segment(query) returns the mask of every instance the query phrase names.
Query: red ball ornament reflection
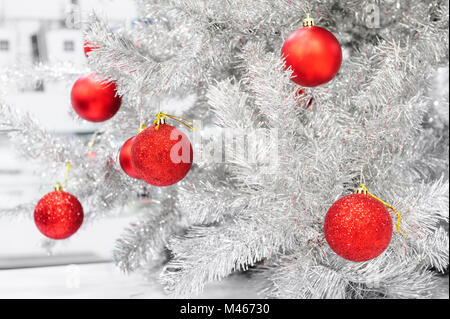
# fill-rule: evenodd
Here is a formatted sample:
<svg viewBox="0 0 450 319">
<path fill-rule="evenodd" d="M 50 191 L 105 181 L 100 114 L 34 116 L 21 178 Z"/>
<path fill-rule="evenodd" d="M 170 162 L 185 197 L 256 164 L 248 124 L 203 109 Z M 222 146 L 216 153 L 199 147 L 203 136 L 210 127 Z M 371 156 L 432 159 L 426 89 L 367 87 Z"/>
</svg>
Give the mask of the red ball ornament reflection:
<svg viewBox="0 0 450 319">
<path fill-rule="evenodd" d="M 92 51 L 92 50 L 99 49 L 99 47 L 97 47 L 93 46 L 91 42 L 85 41 L 84 44 L 84 52 L 86 57 L 88 57 L 88 53 Z"/>
<path fill-rule="evenodd" d="M 96 152 L 92 151 L 89 152 L 85 155 L 89 158 L 88 159 L 92 160 L 96 158 L 97 155 Z"/>
<path fill-rule="evenodd" d="M 352 194 L 343 197 L 336 201 L 329 209 L 325 218 L 324 225 L 324 231 L 326 240 L 333 251 L 338 255 L 345 259 L 356 262 L 360 262 L 370 260 L 380 255 L 388 246 L 391 240 L 393 229 L 392 221 L 389 213 L 386 207 L 379 201 L 369 195 L 361 194 Z"/>
<path fill-rule="evenodd" d="M 84 215 L 82 206 L 76 197 L 71 194 L 61 190 L 57 190 L 47 194 L 40 199 L 34 210 L 34 220 L 37 227 L 42 234 L 52 239 L 64 239 L 69 237 L 75 233 L 80 227 L 83 221 Z"/>
<path fill-rule="evenodd" d="M 133 138 L 128 139 L 123 145 L 120 151 L 119 158 L 120 165 L 124 172 L 131 177 L 134 178 L 138 179 L 139 178 L 134 169 L 131 162 L 131 148 L 133 144 L 135 137 L 131 137 Z"/>
<path fill-rule="evenodd" d="M 295 93 L 297 100 L 297 105 L 305 109 L 309 109 L 311 106 L 314 100 L 314 98 L 310 96 L 307 102 L 303 101 L 307 95 L 305 89 L 297 89 L 295 92 Z"/>
<path fill-rule="evenodd" d="M 310 26 L 305 26 L 293 32 L 286 40 L 281 50 L 281 54 L 285 59 L 285 68 L 291 67 L 293 71 L 292 77 L 292 81 L 304 87 L 314 87 L 328 82 L 335 77 L 339 70 L 342 62 L 342 52 L 340 44 L 334 35 L 326 29 L 319 27 L 313 25 L 313 20 L 304 19 L 304 26 L 305 20 L 310 21 Z"/>
<path fill-rule="evenodd" d="M 108 120 L 116 114 L 121 105 L 122 98 L 116 95 L 116 85 L 113 81 L 109 82 L 101 81 L 96 78 L 96 74 L 93 73 L 88 75 L 80 77 L 75 83 L 72 88 L 71 97 L 72 106 L 77 114 L 84 119 L 93 122 L 100 122 Z"/>
<path fill-rule="evenodd" d="M 167 124 L 161 124 L 157 130 L 152 126 L 146 129 L 136 136 L 131 149 L 131 161 L 134 169 L 139 178 L 152 185 L 157 186 L 169 186 L 183 179 L 187 174 L 192 166 L 193 154 L 192 146 L 187 136 L 182 132 L 176 128 Z"/>
</svg>

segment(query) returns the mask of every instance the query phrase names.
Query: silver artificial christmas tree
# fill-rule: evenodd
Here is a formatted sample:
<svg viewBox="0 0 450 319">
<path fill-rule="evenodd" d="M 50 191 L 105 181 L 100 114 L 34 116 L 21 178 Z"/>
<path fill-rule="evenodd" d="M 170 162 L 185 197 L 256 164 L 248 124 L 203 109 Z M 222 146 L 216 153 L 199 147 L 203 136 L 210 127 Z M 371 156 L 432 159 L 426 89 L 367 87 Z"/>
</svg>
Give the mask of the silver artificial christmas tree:
<svg viewBox="0 0 450 319">
<path fill-rule="evenodd" d="M 98 155 L 94 161 L 86 161 L 84 142 L 58 140 L 41 130 L 38 124 L 1 106 L 0 123 L 16 130 L 8 134 L 28 158 L 48 163 L 45 174 L 57 173 L 68 159 L 74 167 L 70 189 L 85 205 L 87 221 L 106 215 L 112 208 L 123 206 L 140 193 L 153 198 L 147 217 L 129 227 L 118 241 L 114 253 L 117 265 L 126 272 L 137 271 L 160 272 L 160 279 L 172 296 L 183 297 L 200 293 L 208 282 L 222 279 L 235 272 L 249 270 L 263 296 L 279 298 L 428 298 L 437 281 L 436 273 L 448 268 L 448 92 L 437 92 L 433 82 L 437 73 L 448 74 L 448 1 L 347 1 L 231 0 L 227 1 L 137 0 L 140 18 L 131 26 L 113 31 L 104 20 L 92 16 L 85 38 L 99 48 L 90 52 L 88 62 L 92 70 L 117 82 L 123 104 L 120 113 L 99 128 L 95 150 Z M 161 106 L 170 104 L 170 99 L 181 97 L 195 102 L 180 116 L 203 123 L 193 148 L 197 158 L 191 171 L 181 183 L 165 188 L 157 188 L 127 177 L 114 160 L 118 145 L 134 134 L 141 123 L 150 124 Z M 344 260 L 331 250 L 324 238 L 323 221 L 329 207 L 339 198 L 353 192 L 363 182 L 375 194 L 401 212 L 400 224 L 404 233 L 395 230 L 388 249 L 374 260 L 357 263 Z M 299 92 L 300 87 L 290 80 L 291 70 L 286 71 L 280 50 L 288 35 L 301 26 L 301 20 L 308 14 L 315 18 L 315 24 L 332 31 L 342 46 L 344 58 L 339 74 L 329 83 Z M 35 202 L 2 213 L 32 212 Z M 54 77 L 54 72 L 41 66 L 34 71 L 48 79 Z M 64 68 L 57 77 L 74 72 Z"/>
</svg>

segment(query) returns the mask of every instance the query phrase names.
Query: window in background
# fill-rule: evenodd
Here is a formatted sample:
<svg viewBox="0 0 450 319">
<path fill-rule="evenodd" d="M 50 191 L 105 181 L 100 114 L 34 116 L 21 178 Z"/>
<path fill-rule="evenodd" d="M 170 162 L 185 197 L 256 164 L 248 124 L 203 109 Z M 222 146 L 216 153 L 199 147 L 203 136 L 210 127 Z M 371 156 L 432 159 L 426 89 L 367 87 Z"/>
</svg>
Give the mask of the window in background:
<svg viewBox="0 0 450 319">
<path fill-rule="evenodd" d="M 38 35 L 34 33 L 31 37 L 32 51 L 33 62 L 37 64 L 41 62 L 42 60 L 41 54 L 38 41 Z M 44 91 L 44 84 L 42 80 L 38 80 L 35 85 L 34 90 L 37 91 Z"/>
<path fill-rule="evenodd" d="M 0 51 L 9 51 L 9 46 L 10 48 L 9 41 L 9 40 L 0 40 Z"/>
<path fill-rule="evenodd" d="M 101 16 L 108 16 L 114 25 L 122 24 L 136 16 L 134 0 L 104 0 L 98 1 L 76 0 L 49 0 L 41 1 L 19 0 L 0 0 L 0 20 L 6 22 L 0 26 L 0 68 L 18 63 L 35 64 L 43 63 L 57 67 L 60 61 L 69 61 L 81 69 L 85 68 L 86 59 L 82 49 L 83 37 L 82 30 L 70 30 L 72 25 L 60 27 L 59 21 L 66 21 L 66 7 L 69 3 L 73 5 L 72 22 L 76 27 L 78 21 L 85 21 L 94 9 Z M 45 238 L 37 229 L 32 219 L 25 218 L 19 222 L 6 218 L 0 218 L 0 269 L 11 268 L 40 267 L 47 265 L 99 262 L 110 261 L 112 257 L 111 252 L 114 247 L 116 239 L 120 237 L 124 229 L 135 220 L 137 211 L 132 207 L 127 215 L 107 218 L 84 229 L 64 244 L 60 243 L 52 249 L 53 255 L 48 257 L 45 242 Z M 76 132 L 88 132 L 86 138 L 90 137 L 94 126 L 89 124 L 83 126 L 77 121 L 73 121 L 68 111 L 71 107 L 70 102 L 70 81 L 55 82 L 38 80 L 18 86 L 17 92 L 8 93 L 8 102 L 25 112 L 29 112 L 40 121 L 43 129 L 60 134 L 68 135 L 67 139 Z M 27 203 L 43 196 L 49 185 L 43 187 L 39 174 L 40 168 L 29 163 L 13 151 L 13 142 L 6 139 L 5 134 L 0 134 L 0 209 L 12 207 L 19 204 Z M 0 300 L 5 286 L 1 276 L 0 281 Z M 51 268 L 48 274 L 53 275 Z M 1 244 L 9 241 L 8 245 Z"/>
<path fill-rule="evenodd" d="M 74 41 L 70 40 L 66 40 L 65 42 L 64 40 L 64 51 L 67 52 L 72 52 L 76 49 L 74 49 L 75 45 L 74 46 Z"/>
</svg>

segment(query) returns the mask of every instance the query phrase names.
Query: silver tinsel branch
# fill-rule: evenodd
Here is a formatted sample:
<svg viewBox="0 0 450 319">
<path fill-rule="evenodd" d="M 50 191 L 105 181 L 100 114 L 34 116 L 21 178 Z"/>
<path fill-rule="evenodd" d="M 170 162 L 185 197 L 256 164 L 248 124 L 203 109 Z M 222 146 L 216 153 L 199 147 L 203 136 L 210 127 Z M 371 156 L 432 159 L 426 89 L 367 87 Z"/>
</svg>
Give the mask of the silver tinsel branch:
<svg viewBox="0 0 450 319">
<path fill-rule="evenodd" d="M 140 18 L 132 25 L 113 30 L 106 22 L 92 15 L 85 39 L 98 49 L 91 51 L 88 60 L 90 70 L 118 83 L 118 92 L 124 97 L 121 111 L 111 120 L 99 126 L 95 161 L 86 161 L 86 147 L 82 141 L 51 136 L 40 129 L 37 123 L 1 105 L 0 122 L 25 156 L 50 165 L 46 174 L 56 173 L 68 159 L 76 164 L 70 190 L 86 203 L 90 217 L 103 216 L 143 194 L 151 200 L 146 216 L 129 227 L 117 242 L 114 254 L 117 265 L 126 272 L 147 270 L 162 264 L 161 281 L 173 296 L 182 297 L 200 293 L 208 282 L 222 279 L 234 272 L 250 271 L 265 297 L 286 298 L 428 298 L 437 278 L 430 268 L 443 271 L 448 265 L 448 112 L 443 111 L 448 104 L 448 91 L 436 97 L 432 85 L 437 70 L 448 70 L 448 1 L 365 1 L 219 0 L 136 0 Z M 117 164 L 117 152 L 123 141 L 134 135 L 140 123 L 150 123 L 161 104 L 158 100 L 189 96 L 196 99 L 191 109 L 176 113 L 192 120 L 204 120 L 200 145 L 194 145 L 194 153 L 206 146 L 209 133 L 222 131 L 247 136 L 261 130 L 277 139 L 258 138 L 251 151 L 241 144 L 228 143 L 222 134 L 218 143 L 224 146 L 225 162 L 214 163 L 207 157 L 195 163 L 187 177 L 175 186 L 158 189 L 124 176 Z M 401 212 L 401 226 L 408 236 L 395 232 L 387 250 L 377 258 L 363 263 L 348 262 L 334 254 L 326 243 L 323 232 L 323 221 L 328 208 L 339 198 L 352 192 L 363 180 L 371 191 Z M 308 88 L 300 97 L 280 56 L 280 49 L 287 36 L 298 27 L 306 13 L 310 13 L 319 25 L 328 29 L 337 36 L 343 48 L 344 60 L 338 76 L 324 87 Z M 60 74 L 39 65 L 34 78 L 50 80 L 76 74 L 70 67 Z M 370 14 L 366 9 L 376 4 L 380 23 L 375 28 L 367 25 Z"/>
<path fill-rule="evenodd" d="M 162 280 L 176 297 L 199 293 L 208 281 L 221 279 L 234 271 L 245 270 L 260 262 L 290 258 L 267 278 L 275 284 L 270 295 L 280 297 L 326 298 L 345 297 L 427 297 L 434 283 L 433 274 L 426 268 L 432 266 L 441 270 L 448 265 L 448 240 L 426 249 L 422 246 L 442 239 L 441 220 L 448 223 L 448 181 L 440 180 L 423 185 L 417 175 L 418 165 L 430 167 L 429 161 L 438 163 L 441 171 L 447 162 L 442 150 L 431 159 L 431 154 L 417 153 L 417 148 L 428 147 L 422 128 L 423 118 L 430 108 L 431 101 L 425 94 L 434 68 L 445 64 L 448 57 L 448 34 L 444 29 L 449 22 L 443 2 L 435 23 L 430 21 L 429 10 L 416 5 L 402 21 L 397 21 L 397 36 L 376 42 L 358 43 L 358 52 L 344 63 L 340 76 L 327 86 L 308 90 L 314 101 L 314 112 L 301 107 L 310 99 L 299 102 L 277 52 L 272 52 L 265 42 L 250 38 L 238 56 L 241 80 L 225 80 L 210 87 L 207 97 L 221 127 L 250 130 L 259 127 L 278 128 L 280 157 L 277 170 L 250 164 L 240 152 L 233 153 L 229 170 L 235 181 L 233 197 L 224 197 L 211 208 L 207 199 L 204 206 L 198 203 L 195 189 L 188 190 L 183 203 L 188 215 L 209 215 L 222 211 L 232 218 L 224 218 L 220 225 L 192 226 L 184 237 L 174 239 L 168 246 L 175 256 L 162 275 Z M 360 179 L 361 171 L 372 191 L 393 203 L 404 213 L 402 224 L 408 236 L 396 234 L 386 253 L 374 260 L 359 264 L 348 263 L 339 258 L 323 243 L 322 224 L 327 209 L 335 200 L 355 187 Z M 245 12 L 243 3 L 237 1 L 228 7 L 224 5 L 218 19 L 226 12 L 228 29 L 242 25 L 234 21 Z M 237 214 L 231 214 L 226 208 L 235 200 L 246 203 Z M 208 6 L 212 13 L 219 3 Z M 288 265 L 295 264 L 296 273 Z M 258 9 L 252 8 L 258 18 Z"/>
</svg>

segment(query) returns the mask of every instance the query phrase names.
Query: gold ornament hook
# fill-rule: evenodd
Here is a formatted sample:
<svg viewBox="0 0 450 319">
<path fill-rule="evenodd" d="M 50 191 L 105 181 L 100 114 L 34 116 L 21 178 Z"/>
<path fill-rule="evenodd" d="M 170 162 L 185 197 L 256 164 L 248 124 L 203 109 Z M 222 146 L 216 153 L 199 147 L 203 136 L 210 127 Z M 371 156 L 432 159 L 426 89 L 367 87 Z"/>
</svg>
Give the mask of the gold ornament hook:
<svg viewBox="0 0 450 319">
<path fill-rule="evenodd" d="M 68 181 L 68 176 L 71 168 L 71 164 L 70 161 L 67 161 L 66 165 L 66 169 L 65 178 L 64 187 L 67 187 Z M 60 182 L 56 182 L 55 187 L 54 185 L 54 190 L 57 191 L 62 191 L 63 189 L 63 187 Z"/>
<path fill-rule="evenodd" d="M 396 210 L 392 206 L 369 192 L 367 187 L 363 184 L 361 184 L 355 191 L 356 194 L 361 194 L 368 195 L 374 198 L 379 201 L 384 205 L 392 210 L 396 215 L 396 231 L 400 233 L 405 236 L 407 236 L 407 234 L 401 229 L 400 224 L 401 217 L 401 213 Z"/>
<path fill-rule="evenodd" d="M 96 138 L 99 131 L 95 131 L 91 137 L 91 138 L 88 143 L 88 145 L 87 143 L 88 148 L 92 148 L 95 144 L 96 142 Z"/>
<path fill-rule="evenodd" d="M 363 194 L 367 195 L 368 194 L 368 190 L 367 187 L 363 184 L 361 184 L 355 191 L 356 194 Z"/>
<path fill-rule="evenodd" d="M 155 126 L 155 130 L 158 130 L 160 125 L 163 124 L 167 124 L 167 118 L 170 118 L 180 123 L 193 130 L 193 131 L 197 131 L 200 127 L 195 123 L 184 118 L 164 113 L 160 112 L 159 111 L 156 115 L 155 121 L 154 122 Z"/>
<path fill-rule="evenodd" d="M 147 128 L 145 123 L 142 123 L 139 127 L 137 133 L 139 134 Z"/>
<path fill-rule="evenodd" d="M 315 25 L 315 22 L 313 18 L 312 19 L 308 13 L 306 18 L 302 20 L 303 27 L 311 27 Z"/>
<path fill-rule="evenodd" d="M 166 114 L 162 113 L 163 112 L 158 112 L 154 121 L 155 129 L 156 130 L 158 130 L 160 125 L 163 124 L 167 124 L 167 119 Z"/>
</svg>

